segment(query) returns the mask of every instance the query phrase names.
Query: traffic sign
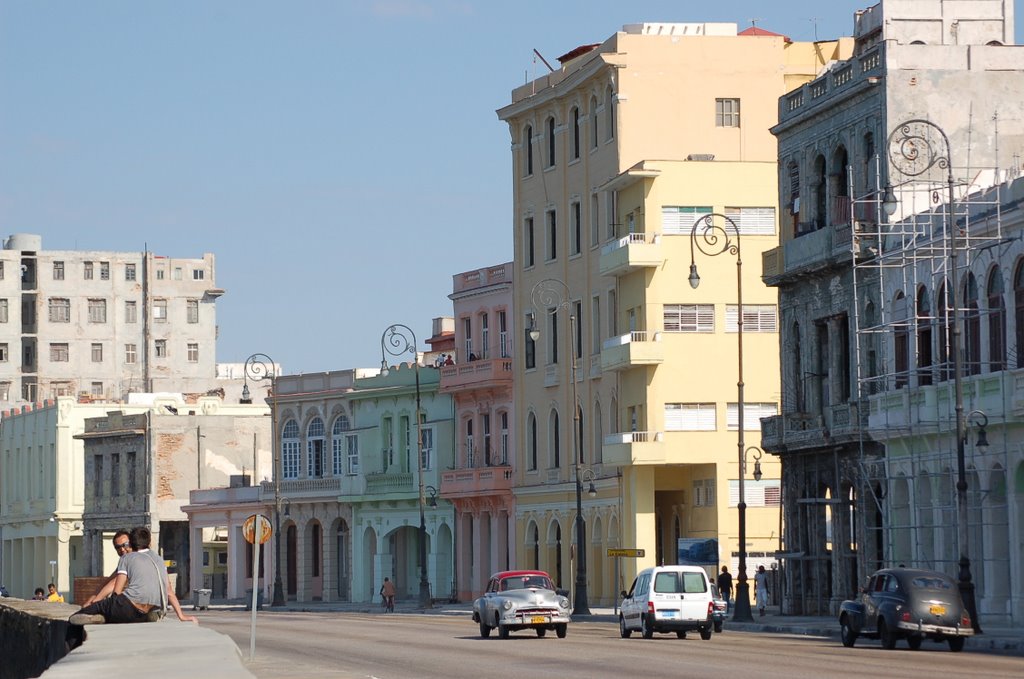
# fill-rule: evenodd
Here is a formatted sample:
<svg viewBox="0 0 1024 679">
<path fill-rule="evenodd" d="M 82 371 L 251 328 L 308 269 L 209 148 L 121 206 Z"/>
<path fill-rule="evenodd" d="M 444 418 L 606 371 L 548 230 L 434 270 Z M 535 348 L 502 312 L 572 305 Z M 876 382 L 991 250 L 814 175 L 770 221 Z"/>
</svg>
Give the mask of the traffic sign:
<svg viewBox="0 0 1024 679">
<path fill-rule="evenodd" d="M 255 527 L 258 519 L 260 524 L 259 541 L 261 545 L 265 543 L 270 539 L 272 532 L 270 521 L 266 516 L 254 514 L 248 517 L 242 526 L 243 536 L 248 543 L 253 544 L 256 532 Z"/>
<path fill-rule="evenodd" d="M 607 557 L 614 557 L 641 558 L 645 556 L 645 549 L 627 548 L 609 548 L 607 551 Z"/>
</svg>

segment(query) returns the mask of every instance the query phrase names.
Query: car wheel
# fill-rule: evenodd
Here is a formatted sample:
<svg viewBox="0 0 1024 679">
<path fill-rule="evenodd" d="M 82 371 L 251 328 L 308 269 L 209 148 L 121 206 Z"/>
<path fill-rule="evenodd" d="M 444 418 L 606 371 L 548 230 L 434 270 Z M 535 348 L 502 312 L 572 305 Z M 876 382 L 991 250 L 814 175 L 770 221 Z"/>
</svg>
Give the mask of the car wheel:
<svg viewBox="0 0 1024 679">
<path fill-rule="evenodd" d="M 499 639 L 508 639 L 509 637 L 510 631 L 508 627 L 499 625 L 498 628 Z"/>
<path fill-rule="evenodd" d="M 841 639 L 844 646 L 849 648 L 854 646 L 858 635 L 853 630 L 848 618 L 845 614 L 841 619 Z"/>
<path fill-rule="evenodd" d="M 536 631 L 536 636 L 540 638 L 541 638 L 545 637 L 546 633 L 546 628 L 537 627 L 535 631 Z"/>
<path fill-rule="evenodd" d="M 965 637 L 950 637 L 948 640 L 949 647 L 952 652 L 959 652 L 963 650 L 965 643 Z"/>
<path fill-rule="evenodd" d="M 919 650 L 922 644 L 923 637 L 916 635 L 913 635 L 906 637 L 907 644 L 911 650 Z"/>
<path fill-rule="evenodd" d="M 722 621 L 716 621 L 714 624 L 714 632 L 717 633 L 722 633 L 723 631 L 723 625 Z"/>
<path fill-rule="evenodd" d="M 878 633 L 881 644 L 884 649 L 890 650 L 894 648 L 896 643 L 896 634 L 889 630 L 884 620 L 878 620 Z"/>
<path fill-rule="evenodd" d="M 686 631 L 678 631 L 677 630 L 676 635 L 678 639 L 686 639 L 687 634 Z"/>
<path fill-rule="evenodd" d="M 699 629 L 700 636 L 702 640 L 711 640 L 713 631 L 711 626 L 704 626 Z"/>
<path fill-rule="evenodd" d="M 624 618 L 621 614 L 619 617 L 619 623 L 620 637 L 626 639 L 630 638 L 631 634 L 631 630 L 627 629 Z"/>
<path fill-rule="evenodd" d="M 651 639 L 653 636 L 653 630 L 650 625 L 648 621 L 648 617 L 645 615 L 641 615 L 641 634 L 644 639 Z"/>
<path fill-rule="evenodd" d="M 480 633 L 481 638 L 489 638 L 491 631 L 491 627 L 481 621 L 479 625 Z"/>
<path fill-rule="evenodd" d="M 557 638 L 562 639 L 566 637 L 567 631 L 567 624 L 563 623 L 556 625 L 555 629 Z"/>
</svg>

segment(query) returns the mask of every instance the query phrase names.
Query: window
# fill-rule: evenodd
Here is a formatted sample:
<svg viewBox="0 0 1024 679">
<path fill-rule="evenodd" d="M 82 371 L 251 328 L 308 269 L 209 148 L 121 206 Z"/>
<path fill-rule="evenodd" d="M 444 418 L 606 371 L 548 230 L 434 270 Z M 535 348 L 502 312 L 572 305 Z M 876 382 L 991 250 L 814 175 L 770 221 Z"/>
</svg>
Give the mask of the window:
<svg viewBox="0 0 1024 679">
<path fill-rule="evenodd" d="M 715 329 L 714 316 L 714 305 L 708 304 L 666 304 L 663 308 L 663 327 L 665 332 L 709 333 L 713 333 Z"/>
<path fill-rule="evenodd" d="M 1014 303 L 1016 367 L 1019 368 L 1024 367 L 1024 261 L 1020 261 L 1017 265 L 1014 275 L 1013 281 Z M 2 321 L 6 322 L 6 304 L 0 309 L 3 313 Z"/>
<path fill-rule="evenodd" d="M 423 426 L 420 433 L 422 469 L 426 471 L 433 469 L 434 445 L 434 429 Z"/>
<path fill-rule="evenodd" d="M 571 226 L 572 245 L 571 254 L 576 255 L 580 254 L 582 249 L 582 224 L 581 203 L 575 200 L 571 205 L 571 217 L 572 221 Z"/>
<path fill-rule="evenodd" d="M 536 367 L 536 343 L 530 334 L 534 321 L 533 314 L 527 314 L 526 320 L 524 356 L 524 365 L 527 370 L 532 369 Z"/>
<path fill-rule="evenodd" d="M 595 150 L 598 146 L 598 104 L 596 96 L 592 96 L 590 100 L 591 135 L 591 148 Z"/>
<path fill-rule="evenodd" d="M 156 299 L 153 303 L 153 314 L 154 322 L 163 323 L 167 321 L 167 299 Z"/>
<path fill-rule="evenodd" d="M 487 359 L 489 356 L 489 352 L 488 348 L 490 339 L 489 338 L 489 314 L 485 313 L 480 315 L 481 337 L 481 344 L 478 358 L 483 359 Z"/>
<path fill-rule="evenodd" d="M 0 362 L 7 362 L 9 359 L 9 344 L 5 342 L 0 344 Z M 0 399 L 1 400 L 6 400 L 6 397 L 0 398 Z"/>
<path fill-rule="evenodd" d="M 155 342 L 155 358 L 167 358 L 167 343 L 166 339 L 156 339 Z"/>
<path fill-rule="evenodd" d="M 358 439 L 358 435 L 348 435 L 346 438 L 346 445 L 348 464 L 347 474 L 351 475 L 358 475 L 360 468 Z"/>
<path fill-rule="evenodd" d="M 100 262 L 100 280 L 110 280 L 110 262 Z"/>
<path fill-rule="evenodd" d="M 551 462 L 550 468 L 560 468 L 561 464 L 560 445 L 560 435 L 559 416 L 557 410 L 552 409 L 549 415 L 549 429 L 548 427 L 549 440 L 548 444 L 549 448 L 549 458 Z"/>
<path fill-rule="evenodd" d="M 977 282 L 973 273 L 968 272 L 962 288 L 964 309 L 963 318 L 964 323 L 963 328 L 963 348 L 965 360 L 964 375 L 975 375 L 981 373 L 981 329 Z"/>
<path fill-rule="evenodd" d="M 583 339 L 582 332 L 583 319 L 582 318 L 582 301 L 577 301 L 573 304 L 575 319 L 575 328 L 573 329 L 575 346 L 575 355 L 577 359 L 581 359 L 583 354 L 582 343 Z"/>
<path fill-rule="evenodd" d="M 130 343 L 125 345 L 125 364 L 135 364 L 137 360 L 137 344 Z"/>
<path fill-rule="evenodd" d="M 99 363 L 103 361 L 103 347 L 102 343 L 91 343 L 91 356 L 92 362 Z"/>
<path fill-rule="evenodd" d="M 321 478 L 323 475 L 323 460 L 325 437 L 325 428 L 323 420 L 319 417 L 315 417 L 309 424 L 307 428 L 307 476 L 310 478 Z"/>
<path fill-rule="evenodd" d="M 606 141 L 614 138 L 615 128 L 616 123 L 615 118 L 615 107 L 614 109 L 615 96 L 611 86 L 607 86 L 605 91 L 606 131 L 605 137 Z"/>
<path fill-rule="evenodd" d="M 199 360 L 199 343 L 187 343 L 187 361 L 191 363 L 197 363 Z"/>
<path fill-rule="evenodd" d="M 0 260 L 0 280 L 4 280 L 4 262 Z"/>
<path fill-rule="evenodd" d="M 781 507 L 781 483 L 779 479 L 764 479 L 757 481 L 747 478 L 744 483 L 744 501 L 748 508 L 755 507 Z M 739 485 L 738 480 L 729 480 L 729 505 L 731 509 L 737 507 L 739 502 Z"/>
<path fill-rule="evenodd" d="M 533 133 L 532 126 L 527 126 L 524 131 L 523 149 L 524 157 L 525 175 L 528 176 L 533 174 L 533 152 L 532 141 Z"/>
<path fill-rule="evenodd" d="M 524 222 L 524 268 L 534 267 L 535 262 L 535 244 L 534 221 L 532 217 L 527 217 Z"/>
<path fill-rule="evenodd" d="M 191 299 L 186 301 L 187 317 L 187 322 L 191 324 L 195 324 L 199 322 L 199 304 L 198 300 Z"/>
<path fill-rule="evenodd" d="M 126 493 L 130 496 L 134 495 L 136 491 L 136 451 L 127 451 L 126 468 Z"/>
<path fill-rule="evenodd" d="M 137 301 L 125 301 L 125 323 L 137 323 Z"/>
<path fill-rule="evenodd" d="M 556 144 L 555 135 L 556 127 L 554 117 L 549 117 L 546 122 L 547 152 L 547 167 L 554 167 L 556 164 Z"/>
<path fill-rule="evenodd" d="M 103 496 L 104 474 L 103 469 L 104 467 L 102 454 L 95 454 L 93 457 L 93 469 L 94 473 L 93 482 L 93 486 L 94 490 L 93 495 L 98 498 Z"/>
<path fill-rule="evenodd" d="M 298 423 L 294 419 L 290 419 L 283 427 L 281 435 L 281 454 L 282 474 L 283 478 L 293 479 L 298 477 L 300 452 L 299 431 Z"/>
<path fill-rule="evenodd" d="M 467 469 L 475 466 L 474 449 L 473 419 L 468 419 L 465 424 L 465 460 Z"/>
<path fill-rule="evenodd" d="M 111 496 L 115 497 L 120 495 L 120 475 L 121 471 L 120 466 L 120 453 L 112 453 L 111 456 L 110 493 Z"/>
<path fill-rule="evenodd" d="M 606 218 L 606 238 L 609 240 L 615 239 L 617 232 L 617 193 L 614 191 L 607 191 L 605 194 L 606 210 L 605 208 Z"/>
<path fill-rule="evenodd" d="M 686 206 L 662 206 L 662 232 L 667 235 L 690 235 L 696 222 L 712 213 L 712 208 L 705 206 L 700 207 Z"/>
<path fill-rule="evenodd" d="M 159 280 L 164 280 L 165 278 L 165 271 L 162 269 L 157 269 L 156 272 L 156 279 Z"/>
<path fill-rule="evenodd" d="M 716 407 L 714 403 L 665 403 L 664 419 L 666 431 L 713 431 L 717 430 L 716 417 Z"/>
<path fill-rule="evenodd" d="M 89 323 L 106 323 L 107 318 L 106 309 L 106 299 L 88 299 L 88 305 Z"/>
<path fill-rule="evenodd" d="M 193 269 L 192 273 L 194 281 L 199 281 L 204 280 L 205 276 L 205 269 Z"/>
<path fill-rule="evenodd" d="M 182 280 L 183 276 L 182 275 L 183 272 L 181 267 L 175 267 L 173 271 L 173 280 Z"/>
<path fill-rule="evenodd" d="M 743 333 L 777 333 L 777 310 L 775 305 L 743 305 Z M 738 305 L 726 305 L 726 332 L 734 333 L 738 331 L 737 314 Z"/>
<path fill-rule="evenodd" d="M 49 301 L 49 321 L 53 323 L 70 323 L 70 300 L 66 298 L 51 298 Z"/>
<path fill-rule="evenodd" d="M 508 465 L 509 439 L 509 432 L 508 427 L 509 419 L 507 411 L 499 414 L 500 424 L 500 459 L 499 464 L 504 465 Z"/>
<path fill-rule="evenodd" d="M 995 372 L 1003 370 L 1006 365 L 1006 312 L 1003 300 L 1004 290 L 1001 269 L 996 265 L 990 274 L 987 289 L 988 322 L 989 344 L 989 372 Z"/>
<path fill-rule="evenodd" d="M 52 391 L 55 396 L 68 396 L 72 395 L 72 386 L 70 382 L 52 382 L 51 387 Z"/>
<path fill-rule="evenodd" d="M 749 431 L 760 431 L 761 427 L 760 418 L 776 416 L 778 413 L 778 406 L 774 403 L 754 403 L 744 402 L 743 417 L 744 415 L 744 430 Z M 738 430 L 738 417 L 739 409 L 737 403 L 729 403 L 727 406 L 727 429 L 733 431 Z"/>
<path fill-rule="evenodd" d="M 733 98 L 716 98 L 715 103 L 715 121 L 716 127 L 740 127 L 740 100 Z"/>
<path fill-rule="evenodd" d="M 502 358 L 508 358 L 510 355 L 510 348 L 508 340 L 507 323 L 507 312 L 503 310 L 498 312 L 500 356 Z"/>
<path fill-rule="evenodd" d="M 471 318 L 467 317 L 463 319 L 463 326 L 464 356 L 465 360 L 471 360 L 471 356 L 473 356 L 472 329 L 472 322 Z"/>
<path fill-rule="evenodd" d="M 89 261 L 85 262 L 84 261 L 83 276 L 85 280 L 92 280 L 94 277 L 94 267 L 93 262 L 87 262 Z"/>
<path fill-rule="evenodd" d="M 135 281 L 137 277 L 136 268 L 136 264 L 132 263 L 127 263 L 125 266 L 125 281 Z"/>
<path fill-rule="evenodd" d="M 53 261 L 53 280 L 65 280 L 65 266 L 63 261 Z"/>
<path fill-rule="evenodd" d="M 573 107 L 571 113 L 573 128 L 573 132 L 571 152 L 572 159 L 580 159 L 580 111 L 578 107 Z"/>
<path fill-rule="evenodd" d="M 558 352 L 559 348 L 558 333 L 558 313 L 557 308 L 548 310 L 548 331 L 546 334 L 548 339 L 547 344 L 547 365 L 557 364 L 559 359 Z"/>
<path fill-rule="evenodd" d="M 693 482 L 693 506 L 698 507 L 712 507 L 716 504 L 715 479 L 695 479 Z"/>
<path fill-rule="evenodd" d="M 69 362 L 69 345 L 66 343 L 50 343 L 50 362 Z"/>
<path fill-rule="evenodd" d="M 725 216 L 732 220 L 741 235 L 775 235 L 775 209 L 771 207 L 724 207 Z M 733 228 L 729 227 L 730 236 Z"/>
<path fill-rule="evenodd" d="M 8 301 L 5 297 L 4 299 L 0 299 L 0 323 L 9 323 L 9 312 Z"/>
<path fill-rule="evenodd" d="M 599 198 L 596 193 L 591 195 L 590 202 L 590 223 L 591 237 L 590 244 L 592 248 L 600 244 Z"/>
<path fill-rule="evenodd" d="M 551 261 L 557 258 L 557 222 L 556 213 L 553 209 L 545 213 L 546 219 L 547 246 L 546 255 L 546 260 Z"/>
<path fill-rule="evenodd" d="M 537 423 L 535 414 L 531 412 L 528 416 L 527 423 L 527 430 L 528 446 L 527 450 L 528 458 L 528 470 L 537 470 L 538 456 L 538 436 Z"/>
<path fill-rule="evenodd" d="M 591 305 L 591 332 L 592 336 L 591 341 L 591 353 L 595 355 L 600 354 L 602 346 L 600 315 L 600 295 L 592 296 Z"/>
<path fill-rule="evenodd" d="M 332 474 L 335 476 L 341 476 L 344 472 L 345 468 L 346 446 L 346 433 L 350 428 L 350 424 L 346 415 L 342 414 L 335 419 L 332 429 Z"/>
</svg>

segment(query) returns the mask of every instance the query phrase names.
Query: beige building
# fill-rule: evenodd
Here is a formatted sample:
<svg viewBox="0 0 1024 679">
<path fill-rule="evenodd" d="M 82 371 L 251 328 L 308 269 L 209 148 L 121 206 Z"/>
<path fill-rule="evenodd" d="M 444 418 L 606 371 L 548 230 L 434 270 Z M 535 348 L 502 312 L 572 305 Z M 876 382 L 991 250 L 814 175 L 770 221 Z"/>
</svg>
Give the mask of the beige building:
<svg viewBox="0 0 1024 679">
<path fill-rule="evenodd" d="M 804 44 L 762 31 L 737 33 L 734 24 L 630 24 L 601 44 L 581 47 L 563 56 L 560 69 L 512 91 L 512 103 L 497 112 L 511 129 L 514 183 L 515 307 L 524 328 L 540 332 L 516 337 L 516 433 L 521 443 L 516 470 L 516 566 L 547 569 L 559 585 L 569 588 L 574 578 L 576 494 L 574 451 L 578 452 L 585 492 L 586 558 L 590 604 L 610 604 L 639 567 L 684 560 L 695 542 L 713 550 L 704 565 L 734 564 L 737 551 L 737 322 L 736 255 L 695 255 L 703 283 L 696 291 L 688 285 L 692 226 L 709 213 L 727 214 L 742 233 L 746 399 L 746 445 L 758 444 L 759 417 L 776 413 L 779 396 L 776 293 L 760 283 L 760 256 L 778 242 L 776 144 L 768 130 L 775 121 L 779 95 L 813 78 L 826 62 L 850 52 L 848 41 Z M 778 466 L 763 458 L 764 480 L 746 482 L 749 564 L 767 563 L 778 545 Z M 643 548 L 644 557 L 618 561 L 606 557 L 608 547 Z M 544 279 L 563 281 L 568 289 L 546 298 L 533 293 Z"/>
<path fill-rule="evenodd" d="M 121 401 L 131 392 L 197 392 L 215 388 L 216 301 L 225 291 L 216 287 L 214 255 L 208 253 L 197 259 L 175 259 L 144 252 L 79 251 L 43 251 L 41 235 L 15 234 L 6 240 L 0 254 L 0 406 L 71 396 Z"/>
</svg>

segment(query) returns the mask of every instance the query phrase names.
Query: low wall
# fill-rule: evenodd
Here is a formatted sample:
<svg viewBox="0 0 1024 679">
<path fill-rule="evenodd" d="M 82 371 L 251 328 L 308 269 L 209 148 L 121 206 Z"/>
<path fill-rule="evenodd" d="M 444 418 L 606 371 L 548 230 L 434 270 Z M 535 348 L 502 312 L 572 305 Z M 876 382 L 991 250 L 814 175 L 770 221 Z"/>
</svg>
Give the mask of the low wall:
<svg viewBox="0 0 1024 679">
<path fill-rule="evenodd" d="M 45 670 L 65 656 L 71 648 L 80 645 L 84 637 L 82 628 L 70 625 L 66 619 L 78 609 L 74 605 L 4 598 L 0 602 L 0 679 L 20 679 L 40 676 Z"/>
</svg>

